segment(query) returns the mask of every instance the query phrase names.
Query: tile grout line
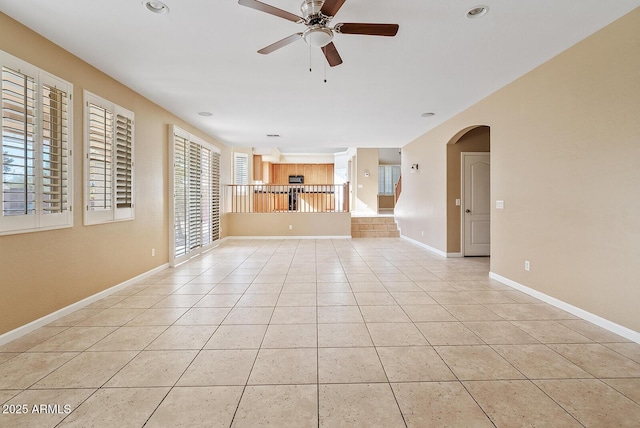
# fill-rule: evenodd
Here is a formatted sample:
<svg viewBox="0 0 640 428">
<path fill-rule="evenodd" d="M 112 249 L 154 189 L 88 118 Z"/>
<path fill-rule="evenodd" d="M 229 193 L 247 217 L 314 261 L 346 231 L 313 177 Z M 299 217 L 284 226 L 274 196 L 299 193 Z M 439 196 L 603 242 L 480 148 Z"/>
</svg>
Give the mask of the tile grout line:
<svg viewBox="0 0 640 428">
<path fill-rule="evenodd" d="M 538 390 L 539 390 L 554 403 L 581 425 L 583 424 L 577 419 L 582 415 L 574 416 L 543 390 L 537 381 L 557 380 L 561 381 L 572 380 L 594 380 L 606 386 L 616 393 L 633 403 L 640 405 L 640 403 L 628 397 L 617 389 L 605 382 L 603 377 L 598 377 L 592 375 L 591 371 L 574 362 L 552 347 L 556 343 L 550 343 L 542 342 L 538 339 L 534 337 L 536 341 L 535 345 L 543 345 L 546 349 L 570 363 L 581 369 L 585 373 L 593 376 L 588 378 L 572 378 L 558 377 L 557 379 L 545 378 L 540 379 L 527 377 L 522 370 L 518 369 L 506 356 L 499 352 L 496 348 L 501 345 L 497 343 L 488 343 L 494 340 L 486 340 L 481 337 L 474 330 L 468 329 L 479 339 L 483 346 L 487 347 L 497 354 L 499 358 L 508 364 L 513 369 L 524 377 L 524 379 L 499 379 L 494 376 L 492 379 L 475 381 L 469 380 L 463 381 L 469 384 L 476 382 L 500 382 L 523 381 L 534 384 Z M 317 409 L 318 427 L 321 425 L 320 420 L 320 377 L 319 356 L 320 352 L 319 339 L 320 316 L 319 309 L 318 272 L 321 267 L 324 267 L 324 263 L 331 263 L 333 259 L 330 257 L 335 254 L 343 272 L 346 274 L 345 267 L 345 261 L 349 260 L 353 257 L 352 253 L 338 251 L 336 244 L 333 240 L 331 241 L 333 250 L 331 254 L 324 250 L 317 240 L 313 241 L 315 280 L 315 295 L 316 299 L 315 306 L 316 340 L 316 369 L 317 373 L 316 378 L 317 390 Z M 236 267 L 226 276 L 228 276 L 237 269 L 241 269 L 242 264 L 247 262 L 254 256 L 263 257 L 268 256 L 268 260 L 272 260 L 277 254 L 277 248 L 285 248 L 283 241 L 280 241 L 275 249 L 271 245 L 251 244 L 251 253 L 248 253 L 246 247 L 239 247 L 232 252 L 225 253 L 220 261 L 215 263 L 221 266 L 224 264 L 230 264 L 232 260 Z M 381 277 L 377 274 L 386 275 L 383 268 L 380 272 L 373 271 L 372 267 L 376 262 L 378 255 L 383 254 L 384 248 L 381 243 L 373 240 L 364 244 L 354 245 L 353 241 L 348 243 L 350 247 L 357 255 L 357 259 L 352 259 L 355 266 L 359 263 L 366 265 L 379 281 Z M 550 318 L 554 315 L 548 313 L 549 319 L 545 318 L 543 311 L 539 315 L 536 308 L 525 306 L 523 314 L 536 314 L 537 318 L 533 319 L 526 318 L 524 319 L 519 319 L 513 315 L 505 317 L 495 312 L 499 319 L 497 320 L 477 320 L 484 322 L 506 322 L 519 330 L 523 331 L 527 335 L 531 336 L 528 332 L 519 328 L 514 322 L 519 321 L 546 321 L 555 323 L 576 333 L 582 335 L 579 328 L 581 326 L 574 324 L 570 325 L 565 325 L 561 322 L 565 318 Z M 417 323 L 408 314 L 404 306 L 399 303 L 397 298 L 390 292 L 384 282 L 380 281 L 387 294 L 391 295 L 395 305 L 400 307 L 402 313 L 409 318 L 409 323 L 420 332 L 421 336 L 426 340 L 427 346 L 434 350 L 444 365 L 453 373 L 455 380 L 451 380 L 446 382 L 454 382 L 463 386 L 467 394 L 471 396 L 475 403 L 491 422 L 494 426 L 498 423 L 492 420 L 479 403 L 467 387 L 451 369 L 450 367 L 427 338 L 425 334 L 418 328 Z M 146 424 L 165 401 L 170 393 L 176 388 L 180 380 L 198 357 L 205 350 L 204 348 L 221 326 L 224 320 L 228 318 L 231 312 L 238 304 L 243 296 L 246 296 L 250 285 L 242 292 L 240 297 L 233 305 L 222 319 L 217 325 L 209 337 L 197 351 L 191 361 L 177 378 L 173 385 L 169 387 L 168 391 L 151 412 L 145 423 Z M 356 299 L 355 304 L 358 308 L 358 312 L 361 316 L 369 337 L 375 350 L 379 362 L 385 374 L 386 381 L 376 382 L 349 382 L 345 384 L 387 384 L 391 388 L 396 404 L 404 420 L 405 415 L 399 405 L 398 397 L 392 387 L 387 370 L 382 362 L 381 354 L 379 352 L 379 347 L 373 342 L 373 338 L 369 329 L 369 324 L 377 324 L 373 322 L 367 322 L 362 311 L 363 307 L 369 305 L 362 305 Z M 40 391 L 43 389 L 30 389 L 43 379 L 59 370 L 77 358 L 82 354 L 93 353 L 97 354 L 104 352 L 117 352 L 107 350 L 109 349 L 91 351 L 90 348 L 105 340 L 116 332 L 127 326 L 128 321 L 118 326 L 104 337 L 100 339 L 82 351 L 72 351 L 78 354 L 50 372 L 46 374 L 30 386 L 19 391 L 17 395 L 7 400 L 7 402 L 12 400 L 18 395 L 26 391 Z M 131 361 L 147 350 L 151 343 L 165 332 L 179 320 L 190 310 L 194 308 L 197 303 L 194 303 L 181 315 L 168 326 L 161 326 L 165 328 L 161 333 L 141 350 L 131 350 L 136 351 L 134 356 L 119 369 L 101 386 L 97 388 L 80 388 L 83 389 L 91 389 L 95 390 L 82 401 L 78 403 L 74 411 L 81 407 L 85 402 L 95 396 L 98 391 L 105 389 L 105 385 L 121 372 L 126 367 L 131 363 Z M 249 384 L 249 379 L 257 361 L 259 353 L 266 338 L 266 334 L 269 328 L 274 320 L 275 311 L 280 297 L 283 294 L 284 282 L 279 291 L 278 297 L 272 309 L 266 329 L 256 352 L 256 356 L 253 361 L 253 364 L 247 375 L 247 380 L 244 385 L 231 419 L 230 426 L 236 418 L 243 397 Z M 607 343 L 624 343 L 622 342 L 601 342 L 585 335 L 589 342 L 584 343 L 580 342 L 563 341 L 557 345 L 587 345 L 591 346 L 600 345 L 601 348 L 611 352 L 611 355 L 615 354 L 632 362 L 640 364 L 639 362 L 615 349 L 608 347 Z M 298 239 L 295 245 L 295 250 L 293 254 L 287 253 L 289 265 L 285 279 L 289 275 L 300 275 L 298 270 L 295 274 L 291 274 L 291 270 L 296 263 L 296 259 L 304 259 L 309 248 L 306 244 L 302 245 Z M 494 309 L 498 309 L 504 305 L 504 310 L 510 313 L 513 310 L 507 306 L 534 305 L 537 303 L 523 303 L 515 301 L 512 303 L 492 302 L 482 302 L 478 301 L 477 305 L 483 307 L 487 310 L 493 312 L 490 307 L 497 305 Z M 468 323 L 476 322 L 475 318 L 467 319 L 468 317 L 464 316 L 461 318 L 452 314 L 456 321 L 452 321 L 466 327 Z M 408 251 L 400 253 L 393 253 L 393 258 L 382 257 L 392 264 L 398 255 L 402 257 L 409 257 Z M 468 280 L 469 284 L 461 284 L 465 287 L 456 291 L 465 293 L 471 290 L 469 287 L 474 285 L 475 280 Z M 183 287 L 192 282 L 212 268 L 210 266 L 197 275 L 193 277 L 183 285 Z M 140 290 L 133 294 L 123 297 L 123 301 L 132 296 L 139 295 L 154 285 L 150 284 L 145 288 Z M 72 326 L 66 326 L 66 328 L 55 335 L 37 343 L 42 343 L 75 326 L 75 324 Z M 435 381 L 421 381 L 418 379 L 402 383 L 438 383 Z M 476 346 L 474 345 L 440 345 L 439 348 L 445 348 L 463 346 Z M 350 293 L 355 298 L 355 294 L 351 286 L 352 284 L 347 277 L 346 281 L 349 285 Z M 202 263 L 192 268 L 185 269 L 184 274 L 190 269 L 194 271 L 199 269 L 199 266 L 204 266 Z M 238 261 L 230 255 L 243 256 L 243 261 Z M 454 271 L 453 270 L 443 276 L 451 279 Z M 56 425 L 61 425 L 73 412 L 66 416 Z M 308 385 L 305 383 L 297 383 L 293 380 L 289 385 Z M 273 384 L 265 384 L 265 386 L 288 385 L 290 383 L 284 384 L 277 383 Z M 438 307 L 443 308 L 447 313 L 451 313 L 440 303 L 436 302 Z M 518 343 L 512 343 L 508 340 L 506 345 L 523 346 Z M 71 390 L 76 388 L 70 387 L 68 388 L 51 388 L 58 390 Z M 616 379 L 639 379 L 633 376 L 621 378 L 613 378 Z M 268 262 L 260 268 L 259 273 L 265 270 Z M 467 278 L 472 276 L 474 270 L 467 270 L 472 274 L 465 274 Z M 348 348 L 364 348 L 369 349 L 369 346 L 356 347 L 351 346 Z M 209 294 L 204 294 L 197 302 L 201 301 Z M 339 382 L 327 382 L 327 384 L 344 384 Z M 18 355 L 30 353 L 27 351 L 18 352 Z M 406 275 L 405 270 L 397 268 L 401 273 Z M 411 282 L 415 284 L 417 282 L 407 275 Z M 220 284 L 219 280 L 214 287 L 209 292 L 216 288 Z M 127 387 L 111 387 L 110 389 L 128 388 Z M 0 368 L 6 362 L 12 361 L 10 359 L 0 364 Z M 252 280 L 251 284 L 256 281 L 258 274 Z M 98 313 L 102 313 L 110 308 L 105 308 Z M 419 257 L 412 259 L 407 258 L 407 260 L 419 260 Z M 429 293 L 420 287 L 425 294 L 429 295 Z M 134 319 L 143 314 L 140 312 Z M 85 321 L 78 321 L 77 324 L 83 323 Z M 457 269 L 457 264 L 451 266 Z M 414 345 L 406 345 L 406 347 L 411 347 Z M 144 387 L 132 387 L 132 389 L 139 388 Z M 416 262 L 420 264 L 428 262 Z M 128 309 L 135 310 L 135 308 L 125 308 Z M 57 351 L 46 351 L 52 353 Z M 153 308 L 154 307 L 146 308 L 145 310 Z M 305 323 L 294 323 L 297 324 L 307 324 Z M 92 316 L 99 315 L 94 313 Z M 428 322 L 437 322 L 435 321 L 425 321 Z M 539 304 L 542 309 L 543 305 Z M 296 345 L 295 349 L 299 349 Z M 405 419 L 405 426 L 407 424 Z M 443 281 L 446 283 L 449 281 Z M 114 303 L 112 306 L 118 303 Z"/>
<path fill-rule="evenodd" d="M 230 421 L 229 426 L 230 428 L 234 422 L 241 404 L 242 400 L 245 395 L 246 390 L 249 385 L 249 380 L 250 378 L 261 350 L 268 331 L 271 324 L 271 320 L 275 311 L 275 306 L 271 313 L 267 327 L 259 345 L 251 367 L 247 375 L 247 379 L 240 395 L 237 402 L 236 407 Z M 282 287 L 278 297 L 278 301 L 282 291 Z M 270 260 L 273 256 L 273 253 L 269 258 Z M 282 242 L 278 245 L 281 246 Z M 256 252 L 254 251 L 252 254 Z M 244 295 L 246 293 L 246 289 Z M 286 282 L 286 276 L 285 279 Z M 284 288 L 284 282 L 283 285 Z M 277 306 L 277 300 L 276 303 Z"/>
<path fill-rule="evenodd" d="M 211 339 L 215 333 L 219 328 L 222 324 L 233 308 L 238 303 L 236 302 L 233 307 L 231 307 L 225 316 L 216 327 L 207 340 L 205 340 L 203 344 L 189 364 L 187 364 L 181 375 L 177 377 L 177 378 L 173 385 L 159 402 L 146 420 L 143 426 L 147 424 L 154 414 L 162 404 L 167 397 L 176 386 L 180 380 L 184 375 L 189 368 L 201 353 L 206 345 Z M 192 306 L 175 321 L 170 325 L 175 325 L 175 323 L 181 319 L 189 310 L 194 308 L 197 303 L 196 301 Z M 210 292 L 220 284 L 219 282 L 208 292 Z M 198 302 L 202 300 L 208 293 L 204 295 L 198 301 Z"/>
</svg>

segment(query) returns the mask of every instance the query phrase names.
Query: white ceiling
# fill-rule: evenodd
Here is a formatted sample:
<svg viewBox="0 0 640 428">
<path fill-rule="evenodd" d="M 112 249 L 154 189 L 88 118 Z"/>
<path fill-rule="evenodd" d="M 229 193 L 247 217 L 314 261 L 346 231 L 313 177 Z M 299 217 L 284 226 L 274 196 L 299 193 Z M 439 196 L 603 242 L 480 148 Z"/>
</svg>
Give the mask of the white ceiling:
<svg viewBox="0 0 640 428">
<path fill-rule="evenodd" d="M 334 68 L 326 67 L 321 51 L 300 41 L 265 56 L 255 51 L 305 28 L 301 25 L 239 5 L 236 0 L 164 0 L 171 12 L 163 16 L 147 11 L 141 0 L 90 1 L 86 0 L 0 0 L 0 10 L 227 145 L 251 147 L 279 147 L 282 151 L 323 150 L 334 147 L 400 147 L 640 5 L 640 0 L 413 0 L 395 1 L 373 0 L 347 0 L 332 22 L 398 23 L 401 27 L 395 38 L 337 34 L 334 42 L 345 63 Z M 269 4 L 299 15 L 300 0 L 263 0 Z M 465 12 L 480 4 L 489 6 L 489 13 L 480 19 L 468 19 Z M 423 112 L 436 112 L 433 118 L 421 118 Z M 197 115 L 203 111 L 214 113 L 210 118 Z M 267 138 L 267 134 L 281 134 L 279 139 Z"/>
</svg>

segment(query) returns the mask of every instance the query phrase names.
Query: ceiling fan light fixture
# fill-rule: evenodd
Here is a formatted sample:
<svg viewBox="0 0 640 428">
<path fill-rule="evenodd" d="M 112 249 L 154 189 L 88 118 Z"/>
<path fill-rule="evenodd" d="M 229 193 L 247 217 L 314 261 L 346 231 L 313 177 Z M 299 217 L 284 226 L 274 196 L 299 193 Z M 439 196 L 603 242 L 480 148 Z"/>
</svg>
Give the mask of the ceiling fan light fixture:
<svg viewBox="0 0 640 428">
<path fill-rule="evenodd" d="M 476 6 L 470 9 L 466 14 L 467 18 L 472 19 L 481 17 L 487 14 L 489 10 L 488 6 L 484 6 L 480 5 L 482 6 Z"/>
<path fill-rule="evenodd" d="M 303 34 L 304 39 L 310 46 L 317 47 L 323 47 L 327 45 L 332 41 L 333 37 L 333 32 L 329 28 L 323 27 L 311 27 L 306 30 Z"/>
<path fill-rule="evenodd" d="M 436 114 L 432 112 L 426 112 L 422 114 L 421 113 L 421 117 L 425 118 L 432 117 Z"/>
</svg>

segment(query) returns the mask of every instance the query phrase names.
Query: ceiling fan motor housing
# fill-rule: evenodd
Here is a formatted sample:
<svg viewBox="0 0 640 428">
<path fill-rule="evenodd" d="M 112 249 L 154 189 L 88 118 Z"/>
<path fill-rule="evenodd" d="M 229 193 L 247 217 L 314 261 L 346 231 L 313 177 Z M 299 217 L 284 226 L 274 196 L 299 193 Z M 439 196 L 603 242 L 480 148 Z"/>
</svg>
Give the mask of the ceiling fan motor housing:
<svg viewBox="0 0 640 428">
<path fill-rule="evenodd" d="M 307 21 L 315 15 L 319 15 L 321 9 L 324 3 L 324 0 L 305 0 L 301 6 L 301 11 L 303 16 Z"/>
<path fill-rule="evenodd" d="M 327 25 L 331 18 L 321 13 L 321 9 L 324 3 L 324 0 L 304 0 L 301 6 L 301 10 L 306 24 L 308 28 L 303 32 L 303 39 L 310 45 L 316 47 L 324 47 L 333 40 L 333 32 Z"/>
</svg>

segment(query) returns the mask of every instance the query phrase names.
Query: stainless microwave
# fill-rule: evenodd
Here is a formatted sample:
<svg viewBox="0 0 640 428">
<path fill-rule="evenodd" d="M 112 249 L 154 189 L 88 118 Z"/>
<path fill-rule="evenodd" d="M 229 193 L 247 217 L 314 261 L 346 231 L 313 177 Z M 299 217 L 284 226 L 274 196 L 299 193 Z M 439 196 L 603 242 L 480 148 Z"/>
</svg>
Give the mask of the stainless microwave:
<svg viewBox="0 0 640 428">
<path fill-rule="evenodd" d="M 291 184 L 304 184 L 304 176 L 300 175 L 290 175 L 288 178 L 288 183 Z"/>
</svg>

